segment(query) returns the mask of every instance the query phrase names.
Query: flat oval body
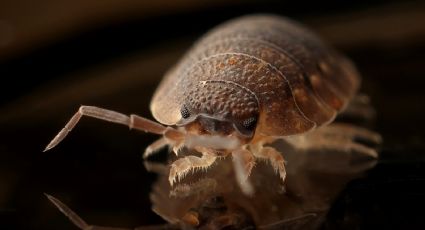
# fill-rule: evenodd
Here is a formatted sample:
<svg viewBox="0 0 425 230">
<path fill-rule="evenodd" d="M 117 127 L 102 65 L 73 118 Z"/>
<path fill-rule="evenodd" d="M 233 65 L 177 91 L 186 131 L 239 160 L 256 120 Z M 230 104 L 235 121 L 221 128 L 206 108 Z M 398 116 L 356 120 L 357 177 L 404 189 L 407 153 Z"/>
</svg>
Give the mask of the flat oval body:
<svg viewBox="0 0 425 230">
<path fill-rule="evenodd" d="M 322 42 L 319 38 L 306 28 L 286 18 L 270 15 L 253 15 L 234 19 L 219 26 L 209 32 L 196 43 L 174 68 L 168 72 L 155 93 L 151 105 L 151 110 L 155 118 L 160 122 L 167 125 L 174 125 L 182 120 L 182 109 L 188 101 L 188 94 L 192 95 L 190 103 L 197 105 L 208 103 L 213 105 L 217 97 L 210 97 L 215 94 L 211 89 L 219 90 L 230 87 L 233 91 L 241 90 L 240 95 L 246 95 L 246 100 L 237 97 L 233 99 L 229 97 L 229 102 L 219 110 L 211 110 L 223 113 L 237 113 L 238 117 L 244 118 L 242 113 L 249 113 L 248 103 L 252 104 L 256 101 L 258 108 L 258 120 L 256 130 L 259 134 L 273 136 L 284 136 L 302 133 L 332 121 L 338 112 L 342 110 L 355 93 L 359 85 L 360 78 L 356 70 L 349 60 Z M 216 82 L 216 87 L 205 87 L 205 83 Z"/>
</svg>

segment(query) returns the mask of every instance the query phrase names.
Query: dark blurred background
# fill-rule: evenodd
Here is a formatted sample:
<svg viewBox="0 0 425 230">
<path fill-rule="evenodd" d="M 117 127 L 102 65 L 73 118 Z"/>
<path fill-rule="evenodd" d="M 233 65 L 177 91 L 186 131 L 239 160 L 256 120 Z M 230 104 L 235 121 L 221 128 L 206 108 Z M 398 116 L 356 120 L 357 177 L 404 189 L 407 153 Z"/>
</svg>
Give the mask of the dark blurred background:
<svg viewBox="0 0 425 230">
<path fill-rule="evenodd" d="M 2 0 L 0 4 L 0 183 L 0 229 L 77 229 L 44 197 L 43 192 L 54 195 L 70 206 L 89 223 L 110 226 L 134 227 L 140 225 L 165 223 L 150 210 L 149 192 L 155 176 L 146 172 L 142 164 L 141 155 L 147 144 L 155 140 L 155 136 L 128 130 L 128 128 L 92 119 L 83 119 L 67 139 L 56 148 L 46 153 L 41 152 L 44 147 L 72 115 L 81 104 L 100 106 L 129 114 L 134 113 L 150 118 L 149 102 L 153 92 L 165 71 L 172 66 L 190 45 L 207 30 L 225 20 L 244 14 L 266 12 L 289 16 L 309 26 L 326 40 L 348 55 L 357 65 L 363 76 L 363 91 L 369 94 L 377 111 L 375 129 L 383 135 L 384 141 L 380 162 L 365 177 L 351 182 L 334 203 L 323 229 L 425 229 L 424 211 L 425 203 L 425 137 L 424 133 L 425 93 L 425 3 L 420 1 L 381 1 L 377 0 L 347 1 L 230 1 L 162 0 L 150 1 L 108 0 L 98 1 L 68 0 L 12 1 Z"/>
</svg>

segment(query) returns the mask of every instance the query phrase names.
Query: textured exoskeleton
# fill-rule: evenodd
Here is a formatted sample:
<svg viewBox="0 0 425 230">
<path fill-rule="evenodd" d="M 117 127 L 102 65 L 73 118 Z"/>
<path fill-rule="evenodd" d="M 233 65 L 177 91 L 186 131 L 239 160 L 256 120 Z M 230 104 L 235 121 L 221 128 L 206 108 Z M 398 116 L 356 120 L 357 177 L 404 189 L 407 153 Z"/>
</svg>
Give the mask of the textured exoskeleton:
<svg viewBox="0 0 425 230">
<path fill-rule="evenodd" d="M 309 133 L 330 123 L 340 111 L 342 111 L 354 96 L 359 86 L 360 78 L 355 68 L 349 60 L 328 46 L 309 30 L 295 22 L 278 16 L 266 15 L 253 15 L 235 19 L 225 23 L 210 31 L 193 46 L 175 67 L 169 71 L 157 89 L 151 102 L 151 110 L 154 117 L 159 123 L 134 115 L 128 116 L 112 111 L 90 106 L 82 106 L 65 127 L 45 149 L 49 149 L 58 144 L 84 115 L 126 125 L 132 128 L 162 135 L 160 139 L 146 148 L 145 158 L 168 144 L 177 155 L 182 148 L 198 151 L 202 156 L 190 155 L 177 160 L 171 164 L 169 179 L 171 185 L 192 170 L 198 168 L 207 168 L 213 164 L 217 158 L 232 155 L 237 177 L 245 194 L 253 193 L 253 189 L 247 180 L 257 158 L 269 160 L 284 182 L 286 176 L 285 162 L 282 154 L 272 146 L 264 146 L 280 139 L 289 137 L 288 142 L 302 150 L 313 146 L 320 146 L 351 150 L 359 150 L 372 157 L 376 157 L 376 152 L 366 150 L 347 140 L 335 140 L 316 137 L 342 131 L 353 132 L 353 128 L 331 129 L 326 132 L 318 132 L 315 138 L 308 137 Z"/>
</svg>

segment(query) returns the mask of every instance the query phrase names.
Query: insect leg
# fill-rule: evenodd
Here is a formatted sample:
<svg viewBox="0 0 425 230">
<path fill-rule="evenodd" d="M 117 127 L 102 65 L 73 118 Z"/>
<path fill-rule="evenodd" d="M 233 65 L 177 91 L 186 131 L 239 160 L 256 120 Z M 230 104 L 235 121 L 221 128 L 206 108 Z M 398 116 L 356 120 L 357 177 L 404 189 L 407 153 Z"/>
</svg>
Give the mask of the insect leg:
<svg viewBox="0 0 425 230">
<path fill-rule="evenodd" d="M 378 134 L 374 132 L 367 129 L 352 125 L 348 124 L 340 123 L 333 123 L 335 124 L 328 125 L 328 126 L 318 130 L 319 131 L 317 134 L 325 135 L 330 138 L 334 137 L 338 137 L 343 138 L 347 140 L 354 140 L 352 141 L 358 140 L 361 142 L 366 142 L 371 145 L 379 145 L 382 141 L 382 137 Z"/>
<path fill-rule="evenodd" d="M 156 122 L 134 115 L 128 116 L 114 111 L 92 106 L 81 106 L 78 110 L 72 117 L 65 126 L 54 138 L 47 146 L 44 151 L 46 151 L 54 147 L 61 142 L 76 125 L 78 123 L 82 116 L 87 116 L 111 122 L 125 125 L 135 129 L 141 130 L 157 134 L 162 134 L 167 128 Z"/>
<path fill-rule="evenodd" d="M 314 132 L 307 134 L 301 138 L 287 138 L 286 140 L 296 148 L 308 151 L 325 150 L 331 150 L 350 153 L 351 152 L 357 153 L 370 158 L 377 158 L 378 155 L 375 149 L 382 141 L 381 135 L 363 128 L 351 125 L 339 123 L 335 123 L 328 126 L 322 127 Z"/>
<path fill-rule="evenodd" d="M 259 158 L 268 159 L 276 172 L 279 173 L 280 178 L 284 181 L 285 181 L 286 175 L 285 162 L 283 157 L 281 153 L 276 150 L 275 148 L 269 147 L 260 147 L 256 150 L 258 151 L 253 151 L 254 156 Z"/>
<path fill-rule="evenodd" d="M 255 165 L 255 159 L 253 155 L 249 150 L 243 149 L 239 149 L 237 150 L 232 152 L 232 156 L 235 158 L 240 157 L 243 163 L 244 173 L 243 171 L 244 177 L 243 179 L 245 180 L 248 178 L 251 173 L 252 169 Z"/>
<path fill-rule="evenodd" d="M 353 97 L 353 98 L 348 105 L 338 116 L 338 118 L 347 118 L 368 122 L 374 120 L 376 113 L 374 109 L 370 103 L 370 99 L 367 95 L 363 94 L 357 94 L 357 95 Z"/>
<path fill-rule="evenodd" d="M 167 140 L 163 137 L 161 137 L 161 138 L 157 140 L 148 146 L 145 151 L 143 155 L 144 160 L 145 159 L 149 157 L 150 155 L 154 154 L 160 150 L 164 147 L 169 144 Z"/>
<path fill-rule="evenodd" d="M 351 141 L 348 140 L 316 139 L 314 144 L 311 144 L 305 149 L 309 151 L 320 150 L 331 150 L 340 152 L 344 152 L 351 153 L 349 152 L 359 153 L 365 156 L 367 156 L 371 158 L 378 158 L 378 154 L 375 149 L 367 147 L 367 146 Z"/>
<path fill-rule="evenodd" d="M 176 180 L 181 180 L 190 170 L 198 168 L 207 168 L 212 165 L 215 161 L 217 157 L 216 155 L 209 153 L 202 153 L 203 155 L 202 157 L 192 156 L 187 156 L 183 158 L 177 160 L 172 163 L 169 176 L 169 181 L 171 185 L 172 186 Z"/>
<path fill-rule="evenodd" d="M 254 193 L 254 189 L 248 178 L 254 165 L 255 165 L 255 159 L 250 151 L 249 151 L 245 149 L 239 149 L 237 150 L 232 152 L 233 162 L 235 173 L 236 179 L 243 193 L 247 195 L 251 195 Z"/>
</svg>

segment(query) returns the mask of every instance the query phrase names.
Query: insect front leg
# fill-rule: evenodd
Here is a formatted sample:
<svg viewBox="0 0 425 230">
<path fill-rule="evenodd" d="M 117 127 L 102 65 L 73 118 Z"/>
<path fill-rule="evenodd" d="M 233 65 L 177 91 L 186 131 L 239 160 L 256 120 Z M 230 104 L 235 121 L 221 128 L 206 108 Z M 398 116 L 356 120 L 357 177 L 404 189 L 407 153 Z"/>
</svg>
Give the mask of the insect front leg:
<svg viewBox="0 0 425 230">
<path fill-rule="evenodd" d="M 239 160 L 239 157 L 242 165 L 242 169 L 244 169 L 239 173 L 243 176 L 242 178 L 244 181 L 247 180 L 247 179 L 251 173 L 252 169 L 255 165 L 255 159 L 253 155 L 249 150 L 243 149 L 239 149 L 232 152 L 232 157 L 233 155 L 234 160 Z"/>
<path fill-rule="evenodd" d="M 177 160 L 172 163 L 169 176 L 169 182 L 172 186 L 176 180 L 180 180 L 191 170 L 198 168 L 205 169 L 212 165 L 215 161 L 217 157 L 214 153 L 208 152 L 202 152 L 202 157 L 192 156 L 187 156 Z"/>
<path fill-rule="evenodd" d="M 264 159 L 269 160 L 271 164 L 274 169 L 279 175 L 282 181 L 285 181 L 286 176 L 285 161 L 281 153 L 274 148 L 272 147 L 265 147 L 261 144 L 256 144 L 256 146 L 253 146 L 253 153 L 255 157 Z"/>
<path fill-rule="evenodd" d="M 167 138 L 162 137 L 161 138 L 157 140 L 148 146 L 145 151 L 143 155 L 144 160 L 145 159 L 149 157 L 150 155 L 154 154 L 169 144 L 169 142 L 165 139 Z"/>
<path fill-rule="evenodd" d="M 255 159 L 250 151 L 246 149 L 239 149 L 232 152 L 233 162 L 235 173 L 236 179 L 243 193 L 247 195 L 251 195 L 254 193 L 254 189 L 248 178 L 255 164 Z"/>
</svg>

